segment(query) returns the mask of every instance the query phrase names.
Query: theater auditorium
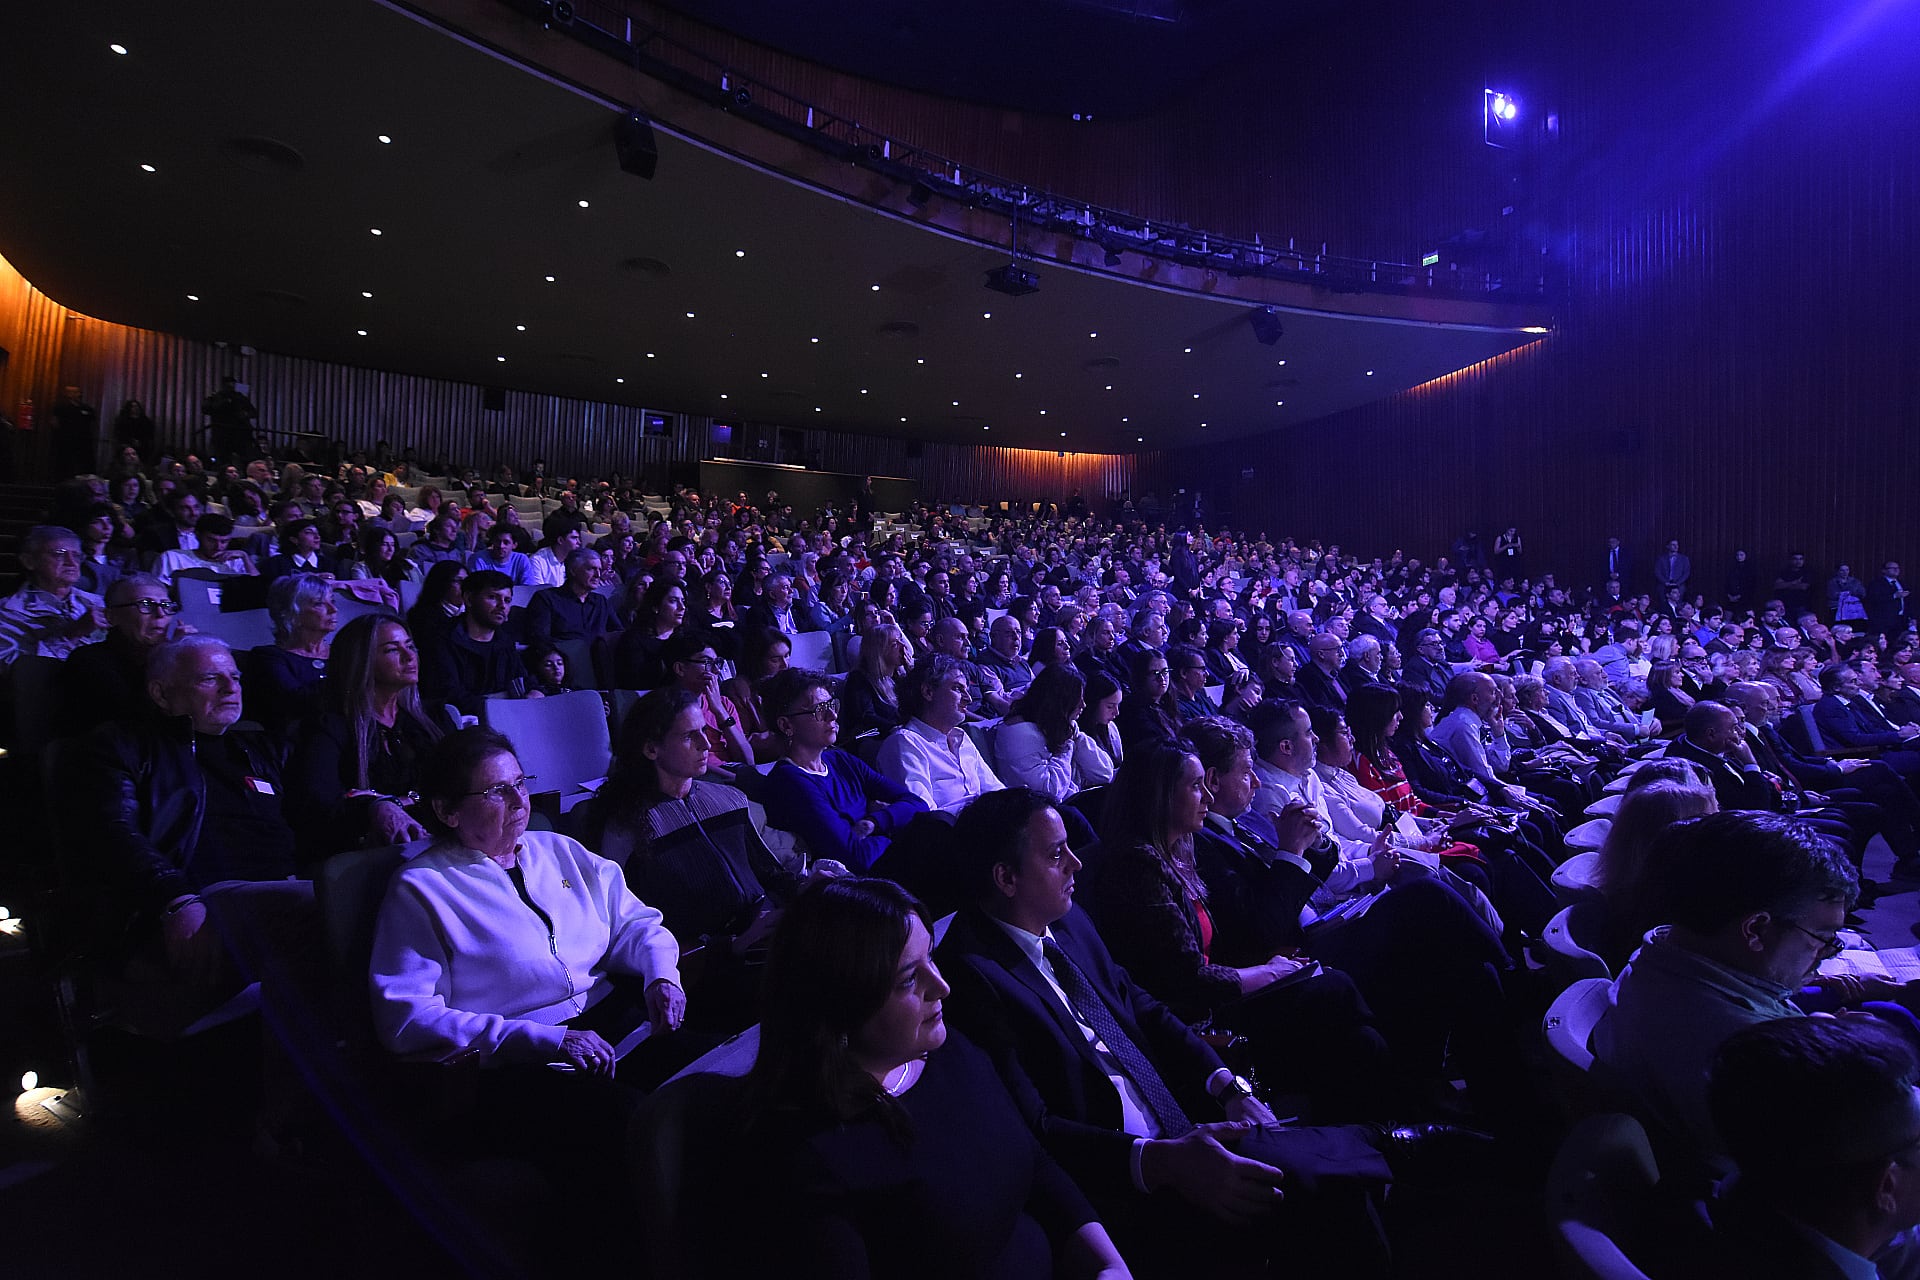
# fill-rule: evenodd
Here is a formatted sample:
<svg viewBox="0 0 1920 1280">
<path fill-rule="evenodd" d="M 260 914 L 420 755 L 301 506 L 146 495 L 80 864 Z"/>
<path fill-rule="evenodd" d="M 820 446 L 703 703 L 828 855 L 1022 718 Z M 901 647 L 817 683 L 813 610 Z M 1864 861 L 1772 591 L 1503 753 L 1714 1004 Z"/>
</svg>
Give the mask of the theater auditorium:
<svg viewBox="0 0 1920 1280">
<path fill-rule="evenodd" d="M 803 1277 L 1861 1280 L 1920 1276 L 1920 642 L 1909 588 L 1920 411 L 1920 4 L 1899 0 L 1434 5 L 1398 0 L 843 0 L 84 0 L 0 16 L 0 581 L 0 1264 L 7 1276 Z"/>
</svg>

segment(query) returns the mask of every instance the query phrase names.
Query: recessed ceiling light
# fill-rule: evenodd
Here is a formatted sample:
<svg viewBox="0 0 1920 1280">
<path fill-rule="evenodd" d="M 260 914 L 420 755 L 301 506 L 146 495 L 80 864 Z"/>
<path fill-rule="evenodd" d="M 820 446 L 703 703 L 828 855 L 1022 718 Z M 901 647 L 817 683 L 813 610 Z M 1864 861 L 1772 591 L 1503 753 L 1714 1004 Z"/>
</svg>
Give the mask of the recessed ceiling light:
<svg viewBox="0 0 1920 1280">
<path fill-rule="evenodd" d="M 139 166 L 143 172 L 151 174 L 157 172 L 156 166 L 148 163 L 143 163 Z"/>
<path fill-rule="evenodd" d="M 646 353 L 646 358 L 651 359 L 655 358 L 655 353 L 651 352 Z"/>
<path fill-rule="evenodd" d="M 196 302 L 200 300 L 199 295 L 190 294 L 186 294 L 187 300 Z"/>
<path fill-rule="evenodd" d="M 729 398 L 728 393 L 720 393 L 719 398 L 725 400 Z"/>
<path fill-rule="evenodd" d="M 1276 401 L 1276 407 L 1281 407 L 1285 404 L 1284 400 L 1279 400 L 1281 401 Z"/>
<path fill-rule="evenodd" d="M 1374 370 L 1366 370 L 1366 376 L 1374 376 Z"/>
<path fill-rule="evenodd" d="M 1046 416 L 1048 410 L 1042 409 L 1039 412 L 1040 416 Z"/>
<path fill-rule="evenodd" d="M 383 234 L 382 229 L 375 227 L 370 229 L 370 234 L 377 237 Z"/>
<path fill-rule="evenodd" d="M 734 251 L 736 258 L 743 258 L 746 256 L 745 251 L 742 249 Z"/>
<path fill-rule="evenodd" d="M 1276 363 L 1280 366 L 1284 366 L 1287 364 L 1287 360 L 1281 359 Z"/>
<path fill-rule="evenodd" d="M 814 408 L 814 412 L 818 413 L 822 411 L 821 407 L 817 406 Z"/>
<path fill-rule="evenodd" d="M 990 431 L 990 425 L 986 424 L 983 424 L 983 431 Z"/>
<path fill-rule="evenodd" d="M 367 330 L 360 329 L 356 331 L 358 336 L 364 337 L 369 335 Z"/>
<path fill-rule="evenodd" d="M 880 290 L 880 286 L 878 284 L 874 284 L 870 286 L 870 291 L 876 292 Z"/>
<path fill-rule="evenodd" d="M 992 319 L 992 313 L 990 312 L 982 312 L 982 319 Z"/>
<path fill-rule="evenodd" d="M 624 384 L 624 377 L 616 377 L 615 381 L 618 384 Z"/>
<path fill-rule="evenodd" d="M 523 324 L 515 326 L 517 332 L 525 332 L 527 327 Z"/>
<path fill-rule="evenodd" d="M 918 358 L 915 362 L 919 365 L 924 365 L 926 362 L 924 358 Z"/>
<path fill-rule="evenodd" d="M 1192 399 L 1200 399 L 1200 393 L 1193 393 Z"/>
<path fill-rule="evenodd" d="M 696 318 L 696 312 L 689 311 L 685 313 L 686 317 L 690 319 Z"/>
<path fill-rule="evenodd" d="M 810 337 L 810 344 L 818 344 L 820 340 L 818 337 Z"/>
<path fill-rule="evenodd" d="M 862 388 L 859 393 L 863 395 L 869 394 L 868 389 Z"/>
<path fill-rule="evenodd" d="M 109 47 L 112 52 L 121 56 L 126 56 L 129 51 L 127 47 L 118 43 L 112 43 Z"/>
<path fill-rule="evenodd" d="M 1017 379 L 1023 379 L 1023 373 L 1015 372 L 1017 373 L 1013 376 Z"/>
<path fill-rule="evenodd" d="M 361 296 L 365 299 L 370 299 L 374 296 L 371 291 L 361 291 Z"/>
<path fill-rule="evenodd" d="M 951 402 L 953 407 L 958 407 L 960 402 L 956 400 Z"/>
<path fill-rule="evenodd" d="M 1184 353 L 1191 354 L 1192 352 L 1192 347 L 1187 347 L 1183 349 Z"/>
<path fill-rule="evenodd" d="M 769 378 L 769 373 L 765 372 L 761 372 L 759 376 L 764 379 Z"/>
<path fill-rule="evenodd" d="M 1065 438 L 1067 434 L 1065 431 L 1059 433 L 1061 438 Z"/>
<path fill-rule="evenodd" d="M 582 199 L 577 202 L 579 208 L 585 209 L 590 207 L 589 200 Z"/>
<path fill-rule="evenodd" d="M 1098 336 L 1097 332 L 1089 332 L 1089 339 L 1096 338 Z"/>
<path fill-rule="evenodd" d="M 898 420 L 902 423 L 905 423 L 909 420 L 903 416 Z"/>
<path fill-rule="evenodd" d="M 1205 421 L 1199 424 L 1201 428 L 1206 428 L 1208 425 Z"/>
<path fill-rule="evenodd" d="M 1111 391 L 1113 388 L 1111 384 L 1107 384 L 1104 389 L 1107 391 Z"/>
<path fill-rule="evenodd" d="M 1130 422 L 1130 418 L 1124 417 L 1120 420 L 1124 423 L 1122 424 Z"/>
<path fill-rule="evenodd" d="M 556 277 L 552 275 L 546 275 L 544 278 L 546 282 L 551 283 L 556 282 Z"/>
<path fill-rule="evenodd" d="M 505 362 L 507 358 L 503 354 L 496 357 L 497 362 Z"/>
<path fill-rule="evenodd" d="M 392 140 L 391 136 L 385 134 L 377 135 L 377 141 L 382 144 L 391 144 Z"/>
<path fill-rule="evenodd" d="M 1138 442 L 1144 442 L 1144 435 L 1136 438 Z"/>
</svg>

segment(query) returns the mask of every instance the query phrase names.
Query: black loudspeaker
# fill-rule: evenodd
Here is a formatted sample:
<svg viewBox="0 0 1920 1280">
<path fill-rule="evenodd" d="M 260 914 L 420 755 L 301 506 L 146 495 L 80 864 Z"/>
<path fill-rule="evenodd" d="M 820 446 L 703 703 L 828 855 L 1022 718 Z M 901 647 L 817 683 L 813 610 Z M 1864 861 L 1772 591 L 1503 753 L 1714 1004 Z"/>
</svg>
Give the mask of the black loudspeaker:
<svg viewBox="0 0 1920 1280">
<path fill-rule="evenodd" d="M 483 410 L 496 412 L 505 410 L 506 390 L 500 387 L 488 386 L 483 388 Z"/>
<path fill-rule="evenodd" d="M 924 449 L 922 440 L 910 439 L 905 444 L 905 456 L 910 460 L 920 460 L 923 456 Z"/>
<path fill-rule="evenodd" d="M 639 111 L 629 113 L 616 124 L 615 139 L 619 165 L 621 170 L 650 181 L 655 175 L 658 158 L 658 148 L 650 121 Z"/>
</svg>

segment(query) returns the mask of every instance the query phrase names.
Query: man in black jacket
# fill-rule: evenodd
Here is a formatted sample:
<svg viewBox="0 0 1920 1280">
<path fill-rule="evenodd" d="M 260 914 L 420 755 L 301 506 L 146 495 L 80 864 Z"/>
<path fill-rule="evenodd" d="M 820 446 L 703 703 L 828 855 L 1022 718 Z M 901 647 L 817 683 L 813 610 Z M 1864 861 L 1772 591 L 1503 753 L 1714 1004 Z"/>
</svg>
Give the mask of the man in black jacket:
<svg viewBox="0 0 1920 1280">
<path fill-rule="evenodd" d="M 513 583 L 507 575 L 491 569 L 470 572 L 462 587 L 466 608 L 462 616 L 443 631 L 437 644 L 422 652 L 421 695 L 431 705 L 451 704 L 467 715 L 477 715 L 484 697 L 495 694 L 519 694 L 525 691 L 527 672 L 508 627 L 512 609 Z M 538 690 L 525 693 L 529 697 L 542 697 Z"/>
<path fill-rule="evenodd" d="M 1860 811 L 1850 814 L 1838 808 L 1799 808 L 1788 804 L 1781 783 L 1760 766 L 1744 733 L 1740 715 L 1725 704 L 1703 699 L 1688 710 L 1683 731 L 1668 748 L 1667 756 L 1692 761 L 1707 775 L 1722 810 L 1753 810 L 1778 813 L 1789 812 L 1843 845 L 1856 869 L 1861 865 L 1864 849 L 1873 829 L 1871 816 Z"/>
<path fill-rule="evenodd" d="M 1378 1187 L 1392 1178 L 1377 1138 L 1358 1126 L 1324 1129 L 1278 1129 L 1270 1111 L 1189 1027 L 1129 979 L 1072 899 L 1076 860 L 1058 814 L 1045 798 L 1023 788 L 987 794 L 971 804 L 955 826 L 955 848 L 966 851 L 978 897 L 955 917 L 936 955 L 953 992 L 946 1009 L 958 1028 L 986 1049 L 1043 1142 L 1095 1202 L 1139 1276 L 1206 1272 L 1219 1263 L 1246 1265 L 1271 1251 L 1299 1263 L 1301 1274 L 1365 1275 L 1385 1264 L 1360 1198 L 1338 1193 L 1334 1178 Z M 1278 1211 L 1292 1228 L 1278 1233 L 1248 1229 Z M 1319 1271 L 1306 1260 L 1322 1252 L 1330 1266 Z"/>
<path fill-rule="evenodd" d="M 311 965 L 319 950 L 312 884 L 296 877 L 294 833 L 281 812 L 279 757 L 264 737 L 232 729 L 243 713 L 240 674 L 226 643 L 214 637 L 195 634 L 160 646 L 149 661 L 147 692 L 162 715 L 106 724 L 61 756 L 57 793 L 69 798 L 68 857 L 93 911 L 93 954 L 125 967 L 129 977 L 233 990 L 274 967 Z"/>
</svg>

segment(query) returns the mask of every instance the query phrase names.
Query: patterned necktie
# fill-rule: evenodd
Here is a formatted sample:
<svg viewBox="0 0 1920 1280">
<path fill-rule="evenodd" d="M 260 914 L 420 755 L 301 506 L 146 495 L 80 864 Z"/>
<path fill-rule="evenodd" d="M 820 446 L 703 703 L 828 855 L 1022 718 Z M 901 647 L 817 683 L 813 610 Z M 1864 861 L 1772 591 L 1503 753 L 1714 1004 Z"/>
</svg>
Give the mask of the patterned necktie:
<svg viewBox="0 0 1920 1280">
<path fill-rule="evenodd" d="M 1043 952 L 1076 1013 L 1091 1028 L 1140 1093 L 1159 1128 L 1161 1137 L 1174 1138 L 1190 1132 L 1194 1127 L 1146 1056 L 1121 1026 L 1109 1007 L 1071 958 L 1050 937 L 1043 940 Z"/>
</svg>

